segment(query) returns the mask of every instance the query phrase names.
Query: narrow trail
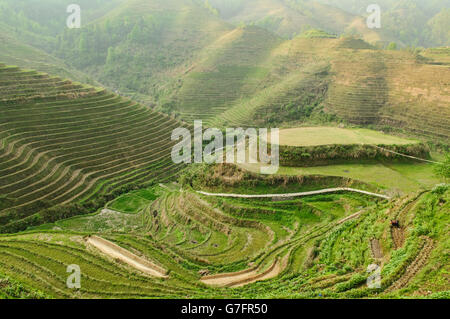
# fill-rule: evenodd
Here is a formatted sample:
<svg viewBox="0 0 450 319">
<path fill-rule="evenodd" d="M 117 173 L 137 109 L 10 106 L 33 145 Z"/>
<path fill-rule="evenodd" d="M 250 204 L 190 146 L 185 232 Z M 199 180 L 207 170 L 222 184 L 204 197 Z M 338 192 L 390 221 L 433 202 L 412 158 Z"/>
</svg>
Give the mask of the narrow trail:
<svg viewBox="0 0 450 319">
<path fill-rule="evenodd" d="M 405 272 L 400 279 L 394 282 L 385 292 L 391 292 L 406 287 L 408 284 L 421 269 L 425 266 L 434 247 L 434 243 L 432 239 L 428 237 L 425 237 L 424 244 L 421 250 L 415 259 L 407 268 Z"/>
<path fill-rule="evenodd" d="M 347 221 L 358 217 L 368 209 L 364 209 L 362 210 L 357 212 L 342 219 L 337 222 L 337 225 L 339 225 Z"/>
<path fill-rule="evenodd" d="M 385 199 L 390 200 L 391 197 L 384 195 L 370 192 L 351 188 L 341 187 L 339 188 L 335 188 L 323 189 L 314 191 L 294 193 L 274 194 L 266 194 L 250 195 L 242 194 L 220 193 L 210 193 L 202 191 L 197 191 L 197 193 L 207 196 L 223 197 L 240 198 L 278 198 L 301 197 L 321 194 L 341 192 L 343 191 L 350 192 L 354 192 Z"/>
<path fill-rule="evenodd" d="M 375 145 L 372 145 L 373 147 L 390 153 L 404 157 L 417 160 L 420 161 L 436 164 L 441 164 L 443 163 L 429 160 L 416 157 L 400 153 Z"/>
<path fill-rule="evenodd" d="M 91 245 L 115 260 L 119 260 L 123 262 L 140 271 L 150 275 L 154 277 L 163 278 L 168 278 L 166 270 L 159 266 L 143 258 L 138 256 L 123 248 L 109 241 L 99 237 L 95 236 L 91 236 L 87 238 L 87 243 Z"/>
<path fill-rule="evenodd" d="M 381 259 L 383 258 L 383 254 L 380 243 L 378 239 L 374 239 L 370 240 L 370 245 L 373 258 L 377 259 Z"/>
</svg>

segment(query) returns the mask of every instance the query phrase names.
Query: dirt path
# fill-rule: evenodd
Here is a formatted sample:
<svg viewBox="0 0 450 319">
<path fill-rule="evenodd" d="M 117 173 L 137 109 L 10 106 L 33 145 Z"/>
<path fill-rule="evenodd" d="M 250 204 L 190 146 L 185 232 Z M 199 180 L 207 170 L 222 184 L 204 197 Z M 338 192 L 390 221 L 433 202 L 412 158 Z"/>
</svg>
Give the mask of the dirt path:
<svg viewBox="0 0 450 319">
<path fill-rule="evenodd" d="M 404 154 L 400 153 L 391 150 L 385 149 L 387 148 L 380 147 L 376 145 L 371 145 L 375 148 L 377 148 L 383 151 L 384 151 L 397 155 L 412 159 L 413 159 L 425 162 L 436 164 L 442 164 L 442 163 L 425 159 L 420 158 Z"/>
<path fill-rule="evenodd" d="M 391 197 L 384 195 L 374 193 L 356 189 L 350 188 L 339 188 L 335 188 L 323 189 L 315 191 L 295 193 L 275 194 L 248 195 L 244 194 L 239 194 L 217 193 L 211 193 L 200 191 L 196 192 L 208 196 L 225 197 L 240 198 L 278 198 L 295 197 L 299 197 L 315 195 L 329 193 L 342 192 L 340 191 L 354 192 L 377 197 L 385 199 L 391 199 Z"/>
<path fill-rule="evenodd" d="M 223 287 L 240 287 L 254 282 L 273 278 L 279 275 L 286 266 L 289 254 L 281 260 L 278 257 L 274 262 L 269 268 L 262 272 L 258 271 L 257 267 L 253 267 L 239 272 L 233 273 L 227 273 L 208 276 L 202 277 L 201 281 L 207 285 Z"/>
<path fill-rule="evenodd" d="M 103 253 L 111 257 L 116 260 L 117 259 L 129 265 L 138 270 L 155 277 L 162 278 L 168 278 L 166 270 L 147 260 L 134 254 L 127 250 L 111 242 L 99 237 L 95 236 L 91 236 L 87 238 L 87 243 L 93 246 L 99 250 Z"/>
<path fill-rule="evenodd" d="M 411 280 L 425 265 L 434 247 L 433 239 L 426 237 L 425 242 L 423 247 L 415 259 L 407 268 L 405 272 L 400 279 L 394 282 L 385 292 L 391 292 L 406 287 Z"/>
<path fill-rule="evenodd" d="M 378 239 L 372 239 L 370 242 L 371 250 L 373 258 L 378 259 L 382 259 L 383 257 L 383 255 L 381 247 Z"/>
<path fill-rule="evenodd" d="M 282 260 L 277 259 L 268 270 L 267 270 L 259 275 L 252 278 L 247 278 L 247 279 L 240 282 L 234 284 L 233 287 L 240 287 L 254 282 L 259 281 L 265 280 L 277 277 L 287 265 L 287 257 L 286 257 Z"/>
<path fill-rule="evenodd" d="M 398 249 L 402 247 L 404 243 L 405 238 L 404 237 L 404 231 L 402 228 L 392 227 L 391 229 L 391 233 L 392 239 L 394 243 L 395 249 Z"/>
</svg>

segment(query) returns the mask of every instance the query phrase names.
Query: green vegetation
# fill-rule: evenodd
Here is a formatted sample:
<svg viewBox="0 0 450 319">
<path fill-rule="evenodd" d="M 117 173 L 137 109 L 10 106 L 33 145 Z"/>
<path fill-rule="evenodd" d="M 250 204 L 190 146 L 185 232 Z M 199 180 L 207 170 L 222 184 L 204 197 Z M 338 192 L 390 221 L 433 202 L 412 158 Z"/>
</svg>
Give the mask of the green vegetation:
<svg viewBox="0 0 450 319">
<path fill-rule="evenodd" d="M 314 29 L 306 31 L 300 35 L 300 37 L 309 38 L 336 38 L 336 36 L 334 35 L 332 35 L 322 30 L 319 30 Z"/>
<path fill-rule="evenodd" d="M 31 287 L 40 287 L 39 296 L 96 298 L 107 297 L 126 298 L 147 297 L 170 298 L 271 298 L 275 297 L 314 298 L 320 295 L 327 298 L 345 298 L 387 296 L 436 296 L 444 294 L 448 287 L 441 279 L 446 270 L 443 251 L 449 246 L 446 233 L 449 187 L 390 202 L 380 201 L 359 194 L 332 194 L 280 201 L 207 197 L 197 194 L 187 185 L 183 185 L 184 192 L 175 183 L 141 190 L 129 194 L 151 194 L 154 200 L 130 214 L 107 212 L 65 220 L 16 235 L 0 236 L 0 271 Z M 141 274 L 128 266 L 114 262 L 86 246 L 83 236 L 94 233 L 112 241 L 124 248 L 138 253 L 170 270 L 168 279 L 155 279 Z M 256 265 L 260 270 L 268 268 L 279 255 L 286 261 L 277 277 L 236 288 L 211 287 L 200 282 L 201 272 L 210 274 L 239 271 Z M 382 261 L 382 288 L 374 290 L 365 287 L 367 265 L 381 260 L 374 258 L 370 243 L 374 238 L 378 238 Z M 71 263 L 78 263 L 83 271 L 81 289 L 69 290 L 65 285 L 65 267 Z M 434 262 L 434 266 L 419 267 L 408 289 L 395 288 L 394 279 L 403 282 L 412 272 L 410 264 L 415 265 L 421 257 Z M 400 219 L 403 233 L 402 246 L 398 246 L 397 236 L 392 237 L 389 219 Z M 267 192 L 277 192 L 270 186 L 275 180 L 258 177 Z M 234 180 L 233 187 L 240 189 L 255 177 Z M 285 180 L 285 187 L 302 189 L 294 179 Z M 226 174 L 216 180 L 221 186 L 232 183 Z M 124 196 L 122 203 L 130 208 L 135 200 L 132 196 Z M 240 170 L 227 170 L 228 174 L 232 171 L 239 176 Z M 8 296 L 5 289 L 1 285 L 0 292 Z M 342 223 L 343 217 L 355 216 Z M 225 189 L 209 186 L 217 191 Z M 212 174 L 217 171 L 206 168 Z M 35 296 L 28 292 L 25 297 Z"/>
<path fill-rule="evenodd" d="M 312 37 L 330 37 L 329 34 L 340 34 L 355 30 L 364 36 L 366 40 L 380 40 L 380 35 L 373 31 L 363 27 L 363 19 L 356 15 L 352 14 L 331 6 L 325 6 L 315 1 L 293 0 L 210 0 L 210 2 L 219 12 L 222 18 L 236 25 L 243 24 L 252 24 L 257 25 L 286 38 L 292 38 L 304 32 L 310 33 L 310 30 L 325 30 L 319 33 L 312 31 L 316 34 Z"/>
<path fill-rule="evenodd" d="M 411 156 L 414 158 L 425 159 L 429 158 L 429 148 L 423 144 L 416 143 L 405 145 L 372 145 L 368 144 L 330 145 L 324 145 L 304 147 L 280 146 L 280 163 L 285 166 L 297 166 L 301 167 L 310 166 L 317 166 L 346 163 L 346 164 L 372 162 L 375 160 L 379 160 L 395 161 L 399 162 L 404 161 L 411 161 L 412 159 L 404 156 Z"/>
<path fill-rule="evenodd" d="M 40 299 L 49 298 L 50 296 L 43 293 L 37 290 L 31 289 L 24 287 L 21 283 L 3 275 L 0 272 L 0 299 Z"/>
<path fill-rule="evenodd" d="M 375 161 L 371 163 L 354 164 L 332 164 L 324 166 L 314 167 L 280 167 L 278 174 L 290 176 L 305 175 L 312 175 L 335 176 L 345 177 L 365 182 L 374 186 L 388 190 L 388 192 L 405 194 L 423 189 L 428 189 L 439 183 L 440 179 L 434 174 L 433 168 L 433 164 L 410 162 L 390 163 L 382 161 L 379 162 Z M 255 172 L 259 172 L 259 167 L 255 164 L 244 164 L 243 167 Z"/>
<path fill-rule="evenodd" d="M 438 55 L 414 48 L 407 50 L 380 50 L 386 46 L 378 43 L 401 42 L 394 39 L 385 39 L 375 30 L 368 29 L 363 18 L 317 2 L 284 0 L 220 1 L 141 0 L 112 2 L 107 5 L 101 0 L 87 4 L 83 12 L 83 29 L 66 29 L 62 17 L 55 19 L 34 18 L 30 12 L 37 4 L 25 9 L 23 1 L 4 0 L 4 15 L 18 16 L 9 12 L 23 12 L 18 20 L 27 27 L 17 25 L 9 19 L 10 27 L 34 36 L 30 26 L 36 25 L 37 32 L 44 38 L 38 47 L 46 52 L 37 51 L 30 36 L 19 36 L 13 41 L 10 36 L 3 36 L 8 40 L 1 44 L 5 62 L 41 70 L 54 65 L 60 65 L 52 73 L 87 83 L 99 82 L 108 88 L 189 122 L 200 118 L 209 126 L 299 126 L 347 122 L 382 129 L 388 127 L 432 141 L 449 138 L 449 118 L 440 114 L 447 112 L 448 105 L 443 84 L 448 80 L 449 71 L 441 64 L 448 59 L 448 50 L 443 50 Z M 40 9 L 49 11 L 43 17 L 61 8 L 62 4 L 52 7 L 54 0 L 44 0 Z M 272 33 L 272 28 L 280 28 L 279 34 L 289 34 L 289 40 Z M 244 21 L 244 26 L 231 26 L 225 19 L 238 25 Z M 433 3 L 433 11 L 440 7 Z M 300 36 L 290 37 L 295 32 Z"/>
<path fill-rule="evenodd" d="M 82 28 L 66 28 L 68 0 L 0 0 L 0 298 L 413 298 L 449 298 L 449 169 L 450 109 L 448 87 L 450 82 L 449 1 L 382 0 L 382 29 L 366 28 L 367 0 L 165 0 L 78 0 L 82 8 Z M 201 119 L 207 127 L 280 127 L 280 170 L 274 175 L 260 175 L 260 164 L 175 164 L 171 157 L 173 129 L 183 127 L 192 130 L 192 121 Z M 67 288 L 67 266 L 73 264 L 81 267 L 81 289 Z M 378 266 L 382 276 L 379 289 L 367 285 Z"/>
<path fill-rule="evenodd" d="M 437 164 L 435 168 L 435 172 L 438 176 L 443 178 L 444 180 L 448 180 L 450 177 L 450 154 L 447 153 L 443 162 L 444 163 Z"/>
<path fill-rule="evenodd" d="M 138 212 L 155 199 L 156 199 L 156 195 L 151 192 L 151 191 L 143 189 L 143 190 L 136 191 L 119 197 L 112 201 L 113 202 L 108 203 L 107 207 L 113 210 L 126 213 L 133 213 Z"/>
</svg>

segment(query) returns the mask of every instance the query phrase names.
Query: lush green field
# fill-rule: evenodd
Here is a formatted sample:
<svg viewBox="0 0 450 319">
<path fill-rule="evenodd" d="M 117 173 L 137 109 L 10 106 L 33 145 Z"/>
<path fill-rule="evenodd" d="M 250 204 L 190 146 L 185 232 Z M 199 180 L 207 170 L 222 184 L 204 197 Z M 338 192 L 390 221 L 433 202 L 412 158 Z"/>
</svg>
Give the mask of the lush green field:
<svg viewBox="0 0 450 319">
<path fill-rule="evenodd" d="M 278 174 L 295 176 L 315 174 L 327 176 L 335 176 L 348 177 L 357 180 L 363 181 L 377 187 L 385 189 L 392 192 L 405 194 L 411 192 L 429 188 L 443 181 L 435 175 L 433 169 L 433 164 L 410 162 L 399 163 L 377 162 L 372 163 L 332 165 L 313 167 L 280 167 Z M 241 166 L 251 171 L 259 172 L 259 164 L 241 164 Z"/>
<path fill-rule="evenodd" d="M 418 141 L 398 137 L 382 133 L 382 132 L 366 129 L 357 128 L 349 129 L 333 127 L 299 127 L 301 128 L 282 129 L 279 131 L 280 145 L 299 146 L 313 146 L 320 145 L 343 144 L 357 144 L 386 145 L 395 144 L 400 145 L 416 143 Z"/>
<path fill-rule="evenodd" d="M 142 190 L 137 191 L 123 195 L 115 199 L 111 202 L 107 204 L 107 208 L 121 212 L 130 213 L 135 213 L 147 205 L 157 197 L 151 190 L 142 189 Z"/>
</svg>

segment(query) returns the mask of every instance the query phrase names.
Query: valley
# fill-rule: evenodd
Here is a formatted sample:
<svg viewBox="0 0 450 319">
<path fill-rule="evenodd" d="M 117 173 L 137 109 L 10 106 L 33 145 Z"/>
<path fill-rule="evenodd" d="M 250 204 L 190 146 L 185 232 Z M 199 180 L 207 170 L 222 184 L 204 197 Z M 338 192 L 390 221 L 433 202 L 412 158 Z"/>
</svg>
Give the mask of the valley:
<svg viewBox="0 0 450 319">
<path fill-rule="evenodd" d="M 0 299 L 448 299 L 450 292 L 448 252 L 449 240 L 450 39 L 445 36 L 447 4 L 425 4 L 412 0 L 410 5 L 384 0 L 386 28 L 369 29 L 359 6 L 354 1 L 310 0 L 113 0 L 81 1 L 82 28 L 65 28 L 67 0 L 0 0 L 0 223 Z M 236 152 L 234 143 L 244 136 L 244 161 L 227 162 L 225 155 L 205 164 L 203 147 L 214 140 L 227 154 Z M 245 133 L 227 138 L 229 128 L 279 131 L 279 140 L 257 135 L 258 150 L 246 146 Z M 413 32 L 398 20 L 398 15 L 417 20 L 424 30 Z M 80 286 L 68 285 L 69 269 L 78 266 Z M 266 156 L 277 170 L 264 172 Z M 190 151 L 182 162 L 173 160 L 181 151 Z M 376 277 L 379 285 L 373 288 L 369 283 Z"/>
</svg>

